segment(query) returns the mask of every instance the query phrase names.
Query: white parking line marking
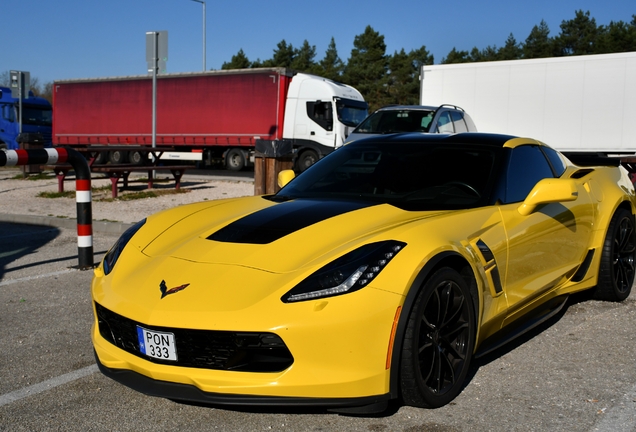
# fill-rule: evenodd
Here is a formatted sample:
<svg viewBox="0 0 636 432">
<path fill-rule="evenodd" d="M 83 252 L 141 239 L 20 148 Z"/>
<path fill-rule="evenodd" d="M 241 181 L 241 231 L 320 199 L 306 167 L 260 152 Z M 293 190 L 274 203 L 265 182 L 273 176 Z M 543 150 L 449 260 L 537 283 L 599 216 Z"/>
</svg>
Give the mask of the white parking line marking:
<svg viewBox="0 0 636 432">
<path fill-rule="evenodd" d="M 90 375 L 98 371 L 97 364 L 92 365 L 66 374 L 65 374 L 31 386 L 8 393 L 0 396 L 0 406 L 3 406 L 21 399 L 38 394 L 64 384 Z"/>
<path fill-rule="evenodd" d="M 79 271 L 75 269 L 66 269 L 55 272 L 27 277 L 16 279 L 11 279 L 4 281 L 0 282 L 0 287 L 12 284 L 31 280 L 44 278 L 52 276 L 55 276 L 75 271 Z"/>
</svg>

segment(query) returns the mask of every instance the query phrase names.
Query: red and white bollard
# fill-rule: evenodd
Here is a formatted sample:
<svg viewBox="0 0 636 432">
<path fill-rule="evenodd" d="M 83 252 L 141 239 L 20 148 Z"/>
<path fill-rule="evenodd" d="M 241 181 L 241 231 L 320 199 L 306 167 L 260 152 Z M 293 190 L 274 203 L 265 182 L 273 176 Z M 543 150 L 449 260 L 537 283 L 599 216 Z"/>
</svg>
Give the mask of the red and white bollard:
<svg viewBox="0 0 636 432">
<path fill-rule="evenodd" d="M 93 256 L 92 227 L 92 201 L 90 168 L 85 158 L 78 151 L 68 148 L 43 148 L 45 149 L 21 150 L 10 150 L 0 151 L 0 166 L 36 165 L 51 165 L 68 163 L 74 168 L 76 179 L 77 232 L 78 236 L 78 269 L 88 269 L 94 267 Z"/>
</svg>

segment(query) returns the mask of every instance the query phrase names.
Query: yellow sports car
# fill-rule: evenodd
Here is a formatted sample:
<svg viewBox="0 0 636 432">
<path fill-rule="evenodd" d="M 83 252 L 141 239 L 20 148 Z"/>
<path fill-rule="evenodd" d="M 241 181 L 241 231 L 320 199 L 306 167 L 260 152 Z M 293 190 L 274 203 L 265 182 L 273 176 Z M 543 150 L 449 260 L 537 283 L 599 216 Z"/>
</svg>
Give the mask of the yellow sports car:
<svg viewBox="0 0 636 432">
<path fill-rule="evenodd" d="M 576 164 L 537 140 L 499 135 L 469 133 L 450 135 L 399 134 L 356 141 L 336 151 L 294 179 L 293 171 L 280 172 L 279 181 L 285 185 L 277 194 L 197 203 L 167 210 L 139 222 L 118 240 L 95 271 L 92 294 L 95 318 L 91 336 L 102 373 L 145 394 L 201 403 L 232 405 L 313 406 L 360 413 L 384 410 L 391 398 L 411 406 L 438 407 L 450 402 L 462 390 L 471 359 L 494 349 L 557 312 L 571 293 L 591 289 L 597 299 L 620 301 L 629 295 L 634 278 L 636 243 L 634 227 L 635 192 L 626 170 L 613 160 L 599 157 Z"/>
</svg>

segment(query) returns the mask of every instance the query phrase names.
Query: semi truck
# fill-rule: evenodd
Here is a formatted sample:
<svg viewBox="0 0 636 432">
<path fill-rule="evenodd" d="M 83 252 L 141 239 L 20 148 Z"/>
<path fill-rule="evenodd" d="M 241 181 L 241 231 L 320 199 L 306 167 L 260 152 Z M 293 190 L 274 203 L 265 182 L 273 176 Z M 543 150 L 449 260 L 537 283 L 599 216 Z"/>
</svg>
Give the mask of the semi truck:
<svg viewBox="0 0 636 432">
<path fill-rule="evenodd" d="M 636 52 L 520 60 L 422 66 L 420 103 L 428 105 L 447 103 L 459 105 L 470 113 L 480 132 L 502 133 L 538 139 L 565 153 L 595 153 L 605 155 L 633 155 L 636 151 Z"/>
<path fill-rule="evenodd" d="M 256 142 L 266 146 L 281 144 L 278 148 L 292 148 L 296 167 L 301 171 L 343 144 L 347 135 L 367 114 L 368 104 L 355 88 L 317 76 L 297 72 L 284 68 L 256 68 L 158 75 L 156 82 L 156 115 L 154 147 L 166 148 L 165 159 L 200 160 L 205 164 L 221 160 L 229 170 L 240 170 L 252 163 Z M 107 78 L 63 80 L 54 82 L 53 107 L 55 114 L 53 122 L 53 145 L 84 149 L 99 148 L 96 163 L 140 162 L 140 153 L 126 150 L 126 146 L 152 146 L 153 132 L 152 78 L 147 75 Z"/>
<path fill-rule="evenodd" d="M 10 87 L 0 87 L 0 149 L 4 149 L 15 150 L 19 148 L 18 137 L 20 133 L 20 115 L 19 110 L 21 105 L 22 109 L 22 133 L 31 137 L 37 136 L 42 145 L 51 147 L 52 109 L 51 105 L 46 99 L 34 96 L 33 92 L 29 91 L 28 97 L 22 99 L 22 103 L 20 104 L 19 98 L 13 97 Z"/>
</svg>

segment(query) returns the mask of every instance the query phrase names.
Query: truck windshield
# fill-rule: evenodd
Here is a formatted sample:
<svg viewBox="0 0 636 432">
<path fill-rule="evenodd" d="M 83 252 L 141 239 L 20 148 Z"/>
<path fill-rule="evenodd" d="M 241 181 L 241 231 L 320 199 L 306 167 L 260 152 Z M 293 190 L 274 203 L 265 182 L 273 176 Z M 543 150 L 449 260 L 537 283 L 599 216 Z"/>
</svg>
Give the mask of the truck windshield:
<svg viewBox="0 0 636 432">
<path fill-rule="evenodd" d="M 383 134 L 401 132 L 428 132 L 430 127 L 434 112 L 429 110 L 401 110 L 394 109 L 383 111 L 377 111 L 371 115 L 354 130 L 354 133 Z"/>
<path fill-rule="evenodd" d="M 52 110 L 49 108 L 39 107 L 35 106 L 23 105 L 23 109 L 22 120 L 23 124 L 27 124 L 43 126 L 52 126 Z"/>
<path fill-rule="evenodd" d="M 336 99 L 336 105 L 338 120 L 345 125 L 354 127 L 358 125 L 361 121 L 365 119 L 368 114 L 368 105 L 366 102 L 344 99 Z"/>
</svg>

